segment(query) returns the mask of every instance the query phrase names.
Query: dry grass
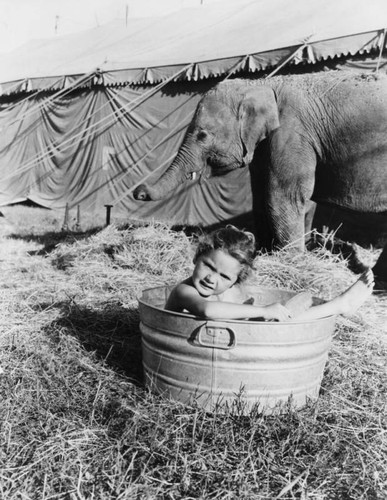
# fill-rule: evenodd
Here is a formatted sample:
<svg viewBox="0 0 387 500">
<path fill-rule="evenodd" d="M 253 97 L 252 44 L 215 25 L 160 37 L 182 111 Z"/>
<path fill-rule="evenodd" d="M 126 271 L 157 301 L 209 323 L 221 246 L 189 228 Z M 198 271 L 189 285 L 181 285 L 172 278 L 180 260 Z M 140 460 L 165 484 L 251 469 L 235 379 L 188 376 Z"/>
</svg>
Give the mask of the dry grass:
<svg viewBox="0 0 387 500">
<path fill-rule="evenodd" d="M 264 417 L 255 410 L 243 417 L 238 414 L 238 407 L 226 414 L 209 414 L 195 406 L 187 406 L 152 395 L 143 388 L 138 320 L 137 296 L 142 288 L 175 282 L 188 274 L 192 261 L 191 240 L 181 232 L 174 232 L 164 225 L 154 224 L 146 227 L 128 226 L 125 230 L 110 226 L 93 234 L 56 234 L 52 246 L 39 227 L 40 239 L 34 238 L 29 230 L 4 236 L 0 242 L 1 277 L 0 362 L 1 433 L 0 438 L 0 497 L 6 500 L 33 499 L 303 499 L 383 499 L 387 497 L 385 327 L 386 294 L 377 292 L 355 316 L 339 319 L 318 402 L 298 411 L 289 410 L 283 415 Z M 299 290 L 309 288 L 316 294 L 328 299 L 356 279 L 341 258 L 323 249 L 303 255 L 288 251 L 257 257 L 254 282 Z"/>
</svg>

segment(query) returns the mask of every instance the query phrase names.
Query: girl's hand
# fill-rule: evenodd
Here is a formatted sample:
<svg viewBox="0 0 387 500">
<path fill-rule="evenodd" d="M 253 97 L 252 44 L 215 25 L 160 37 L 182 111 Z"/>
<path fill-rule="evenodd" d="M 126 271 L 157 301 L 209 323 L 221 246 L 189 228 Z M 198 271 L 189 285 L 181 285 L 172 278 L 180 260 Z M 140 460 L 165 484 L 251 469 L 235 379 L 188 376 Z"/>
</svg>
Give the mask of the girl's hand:
<svg viewBox="0 0 387 500">
<path fill-rule="evenodd" d="M 292 314 L 291 313 L 286 307 L 279 303 L 274 303 L 269 305 L 264 308 L 263 315 L 264 319 L 268 319 L 280 321 L 286 321 L 292 318 Z"/>
</svg>

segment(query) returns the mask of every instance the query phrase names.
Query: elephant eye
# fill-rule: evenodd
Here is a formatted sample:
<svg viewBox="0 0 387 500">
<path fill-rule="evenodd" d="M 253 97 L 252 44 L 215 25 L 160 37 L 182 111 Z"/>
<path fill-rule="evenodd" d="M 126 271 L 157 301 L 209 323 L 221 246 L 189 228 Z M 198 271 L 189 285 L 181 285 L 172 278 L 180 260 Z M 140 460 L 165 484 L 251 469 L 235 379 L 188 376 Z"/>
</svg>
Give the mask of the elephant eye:
<svg viewBox="0 0 387 500">
<path fill-rule="evenodd" d="M 199 131 L 197 135 L 197 139 L 200 141 L 205 141 L 207 139 L 208 135 L 208 133 L 204 131 Z"/>
</svg>

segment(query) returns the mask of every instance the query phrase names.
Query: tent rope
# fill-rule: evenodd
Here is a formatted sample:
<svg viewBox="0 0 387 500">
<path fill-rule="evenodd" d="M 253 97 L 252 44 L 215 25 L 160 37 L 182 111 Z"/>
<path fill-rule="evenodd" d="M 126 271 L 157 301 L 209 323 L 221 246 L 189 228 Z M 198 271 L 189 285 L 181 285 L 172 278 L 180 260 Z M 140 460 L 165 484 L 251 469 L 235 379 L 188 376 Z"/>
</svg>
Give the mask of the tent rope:
<svg viewBox="0 0 387 500">
<path fill-rule="evenodd" d="M 78 133 L 61 142 L 57 147 L 49 147 L 43 152 L 38 154 L 32 159 L 28 162 L 23 165 L 13 173 L 8 176 L 4 177 L 3 176 L 3 180 L 7 180 L 11 178 L 15 175 L 19 173 L 23 173 L 31 169 L 36 166 L 39 162 L 51 156 L 51 154 L 60 148 L 61 152 L 65 151 L 71 147 L 71 146 L 76 147 L 81 143 L 83 134 L 95 128 L 95 132 L 99 132 L 101 130 L 96 128 L 102 122 L 107 120 L 111 120 L 111 116 L 116 113 L 112 113 L 103 119 L 83 129 Z M 87 117 L 87 119 L 78 124 L 78 128 L 86 121 L 98 113 L 111 102 L 111 98 L 107 102 L 100 107 L 93 113 Z M 79 137 L 79 141 L 73 142 L 73 139 Z M 128 112 L 131 112 L 135 107 L 129 109 Z M 113 121 L 110 123 L 105 124 L 109 126 Z M 123 106 L 118 109 L 122 110 Z M 34 183 L 28 186 L 31 187 Z"/>
<path fill-rule="evenodd" d="M 110 99 L 92 113 L 88 115 L 86 119 L 80 122 L 76 127 L 76 129 L 78 128 L 84 123 L 97 114 L 101 112 L 100 111 L 111 103 L 111 99 Z M 32 160 L 30 161 L 38 161 L 43 159 L 47 156 L 49 156 L 50 151 L 47 152 L 41 153 L 40 153 Z M 10 141 L 8 144 L 3 145 L 3 150 L 13 143 L 15 143 L 14 142 L 18 136 L 18 134 L 16 134 Z M 59 97 L 62 97 L 73 90 L 73 88 L 71 89 L 66 89 L 66 93 Z M 44 106 L 41 106 L 40 109 L 44 111 Z M 79 141 L 74 144 L 77 145 L 81 142 Z M 11 123 L 14 123 L 18 120 L 15 120 L 15 121 Z M 24 130 L 21 132 L 25 132 Z M 36 106 L 35 109 L 37 109 Z"/>
<path fill-rule="evenodd" d="M 139 181 L 135 184 L 126 190 L 125 190 L 123 194 L 112 202 L 113 207 L 114 206 L 116 205 L 120 202 L 132 191 L 138 186 L 148 179 L 153 174 L 161 169 L 166 165 L 170 163 L 176 155 L 176 151 L 171 155 L 163 162 L 157 167 L 153 170 L 151 171 Z M 86 207 L 86 211 L 91 208 L 91 203 Z M 78 205 L 78 203 L 74 203 L 71 208 L 77 205 Z M 135 163 L 138 164 L 144 157 L 143 158 L 142 159 Z M 125 174 L 127 173 L 126 171 Z"/>
<path fill-rule="evenodd" d="M 165 161 L 153 170 L 146 175 L 139 181 L 132 186 L 127 190 L 118 198 L 114 201 L 114 205 L 115 205 L 120 202 L 124 198 L 128 195 L 127 194 L 134 190 L 156 172 L 166 165 L 170 163 L 175 158 L 177 153 L 175 151 L 173 154 L 168 157 Z"/>
<path fill-rule="evenodd" d="M 245 60 L 247 60 L 247 58 L 251 56 L 250 55 L 249 53 L 248 55 L 241 57 L 241 59 L 237 61 L 237 63 L 232 66 L 227 72 L 225 77 L 223 81 L 227 80 L 230 77 L 234 74 L 235 69 Z"/>
<path fill-rule="evenodd" d="M 289 56 L 278 66 L 269 74 L 264 77 L 269 78 L 275 74 L 283 67 L 296 57 L 297 53 L 301 50 L 308 46 L 307 41 L 313 35 L 311 35 L 305 39 L 305 42 L 301 45 Z M 239 66 L 250 57 L 252 56 L 252 54 L 247 54 L 240 58 L 227 72 L 224 81 L 231 77 Z"/>
<path fill-rule="evenodd" d="M 121 201 L 127 194 L 135 189 L 147 179 L 157 171 L 161 169 L 164 165 L 172 161 L 172 159 L 177 155 L 175 153 L 172 155 L 158 167 L 150 172 L 139 181 L 128 189 L 118 198 L 112 203 L 115 205 Z M 288 57 L 271 73 L 264 78 L 268 78 L 272 76 L 280 69 L 284 66 L 296 56 L 299 51 L 304 49 L 308 44 L 305 42 L 300 46 Z M 233 73 L 236 67 L 248 56 L 244 56 L 241 60 L 236 63 L 228 72 L 224 80 L 227 80 Z M 160 145 L 162 141 L 158 144 L 139 160 L 135 164 L 135 166 L 146 157 L 146 156 Z M 189 114 L 193 115 L 194 111 Z M 169 135 L 171 135 L 174 129 Z"/>
<path fill-rule="evenodd" d="M 265 79 L 269 78 L 273 76 L 281 69 L 287 64 L 293 60 L 299 52 L 301 50 L 302 50 L 309 45 L 305 42 L 301 45 L 289 56 L 269 74 L 265 76 Z"/>
<path fill-rule="evenodd" d="M 384 48 L 385 44 L 386 36 L 387 29 L 385 28 L 383 31 L 383 33 L 381 43 L 377 65 L 375 71 L 376 75 L 378 75 L 381 62 L 382 55 Z"/>
<path fill-rule="evenodd" d="M 54 83 L 49 85 L 50 86 L 45 87 L 34 93 L 33 92 L 26 97 L 18 101 L 4 109 L 3 111 L 8 112 L 19 106 L 25 102 L 26 102 L 34 98 L 42 92 L 49 90 L 52 87 L 59 83 L 63 78 L 64 77 L 59 77 Z"/>
<path fill-rule="evenodd" d="M 191 118 L 196 110 L 192 110 L 187 116 L 189 120 L 185 123 L 181 122 L 175 127 L 160 141 L 138 160 L 134 164 L 131 170 L 135 167 L 141 162 L 151 153 L 155 150 L 162 144 L 175 134 L 176 131 L 180 128 L 184 128 L 189 125 Z M 115 205 L 124 199 L 128 194 L 141 184 L 147 179 L 155 172 L 161 169 L 165 165 L 173 160 L 177 153 L 176 150 L 171 156 L 155 169 L 150 172 L 132 186 L 126 190 L 124 192 L 120 197 L 113 201 L 114 206 Z M 121 174 L 115 181 L 123 177 L 129 173 L 129 167 L 126 171 Z"/>
<path fill-rule="evenodd" d="M 131 166 L 127 168 L 116 177 L 114 179 L 114 183 L 121 179 L 130 172 L 132 173 L 134 168 L 150 154 L 172 136 L 173 136 L 178 129 L 188 126 L 189 122 L 195 111 L 196 110 L 192 110 L 187 116 L 189 120 L 185 123 L 180 122 L 164 137 L 152 148 L 149 150 Z M 132 186 L 119 198 L 117 202 L 122 200 L 127 194 L 129 192 L 134 189 L 153 173 L 155 171 L 159 170 L 166 162 L 164 163 L 145 177 L 139 181 L 136 185 Z M 34 184 L 50 175 L 50 171 L 44 174 L 37 179 L 29 185 L 30 189 Z M 106 162 L 102 163 L 100 167 L 96 171 L 102 170 L 109 160 Z M 73 204 L 68 208 L 72 208 L 79 204 L 79 200 L 78 202 Z M 176 151 L 170 158 L 165 161 L 170 161 L 176 154 Z M 86 209 L 86 210 L 91 207 L 91 203 Z"/>
<path fill-rule="evenodd" d="M 171 137 L 174 135 L 177 130 L 187 127 L 189 123 L 191 118 L 195 112 L 193 109 L 187 116 L 188 119 L 186 123 L 180 122 L 164 137 L 154 146 L 149 150 L 131 166 L 127 168 L 116 177 L 110 180 L 114 180 L 115 183 L 129 173 L 133 173 L 133 169 L 139 165 L 144 159 L 161 145 Z M 135 184 L 131 186 L 118 198 L 112 201 L 113 205 L 117 204 L 133 190 L 142 183 L 154 173 L 160 169 L 169 162 L 176 156 L 177 152 L 174 152 L 171 156 L 155 169 L 142 178 Z M 91 208 L 92 202 L 86 208 L 86 210 Z M 105 166 L 106 162 L 101 165 L 100 170 Z M 79 202 L 72 204 L 72 207 L 78 204 Z"/>
<path fill-rule="evenodd" d="M 17 169 L 9 175 L 2 178 L 2 183 L 14 177 L 31 169 L 40 161 L 60 148 L 62 152 L 67 149 L 70 145 L 74 146 L 74 139 L 79 136 L 105 122 L 112 119 L 111 118 L 114 113 L 106 117 L 84 129 L 74 136 L 70 137 L 64 141 L 57 147 L 48 148 L 47 150 Z M 156 93 L 165 85 L 192 66 L 192 62 L 190 64 L 181 69 L 173 75 L 155 87 L 153 87 L 150 91 L 146 92 L 128 103 L 128 105 L 120 106 L 118 110 L 123 110 L 129 113 L 135 108 L 155 93 Z M 68 144 L 68 147 L 62 148 L 64 144 Z M 130 105 L 129 109 L 126 107 Z"/>
<path fill-rule="evenodd" d="M 7 124 L 8 127 L 23 120 L 28 116 L 45 106 L 52 101 L 53 102 L 60 97 L 62 97 L 84 83 L 91 79 L 95 74 L 95 70 L 83 76 L 72 84 L 65 88 L 60 90 L 29 109 L 19 117 Z M 14 104 L 14 106 L 19 105 L 31 98 L 37 96 L 38 94 L 47 90 L 54 84 L 53 84 L 48 87 L 39 91 L 38 93 L 28 97 Z M 4 111 L 8 112 L 10 108 L 8 108 Z"/>
</svg>

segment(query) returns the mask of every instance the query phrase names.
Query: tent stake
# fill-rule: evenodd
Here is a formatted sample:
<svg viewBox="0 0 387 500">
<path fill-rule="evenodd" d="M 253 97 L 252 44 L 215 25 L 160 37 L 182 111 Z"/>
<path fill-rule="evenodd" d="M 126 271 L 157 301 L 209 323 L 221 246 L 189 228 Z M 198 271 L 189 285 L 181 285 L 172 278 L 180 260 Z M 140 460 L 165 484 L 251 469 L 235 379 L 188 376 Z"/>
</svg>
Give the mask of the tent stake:
<svg viewBox="0 0 387 500">
<path fill-rule="evenodd" d="M 69 212 L 69 208 L 68 203 L 66 203 L 65 210 L 64 221 L 61 230 L 64 231 L 68 231 L 68 226 Z"/>
<path fill-rule="evenodd" d="M 81 216 L 80 205 L 77 205 L 77 217 L 75 227 L 76 232 L 81 230 Z"/>
<path fill-rule="evenodd" d="M 111 209 L 113 206 L 114 205 L 109 205 L 108 204 L 104 205 L 106 208 L 106 225 L 109 225 L 110 223 Z"/>
</svg>

